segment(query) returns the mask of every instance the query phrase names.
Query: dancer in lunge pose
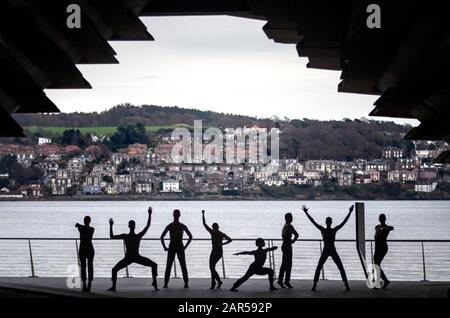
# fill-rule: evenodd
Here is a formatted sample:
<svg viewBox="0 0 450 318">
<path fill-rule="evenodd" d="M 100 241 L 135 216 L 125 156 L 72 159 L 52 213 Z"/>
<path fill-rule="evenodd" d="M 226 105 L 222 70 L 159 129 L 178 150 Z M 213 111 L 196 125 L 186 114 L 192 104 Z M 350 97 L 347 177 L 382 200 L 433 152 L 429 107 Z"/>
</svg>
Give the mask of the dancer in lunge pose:
<svg viewBox="0 0 450 318">
<path fill-rule="evenodd" d="M 255 243 L 258 248 L 253 251 L 246 251 L 234 254 L 235 255 L 253 255 L 255 259 L 253 263 L 249 267 L 247 271 L 244 276 L 237 280 L 232 286 L 231 291 L 236 292 L 238 291 L 237 288 L 254 275 L 268 275 L 269 278 L 270 290 L 274 291 L 278 289 L 274 287 L 273 280 L 274 282 L 274 271 L 270 268 L 264 267 L 265 262 L 267 257 L 267 253 L 275 250 L 279 247 L 275 246 L 270 248 L 264 248 L 265 244 L 264 240 L 261 238 L 257 238 Z"/>
</svg>

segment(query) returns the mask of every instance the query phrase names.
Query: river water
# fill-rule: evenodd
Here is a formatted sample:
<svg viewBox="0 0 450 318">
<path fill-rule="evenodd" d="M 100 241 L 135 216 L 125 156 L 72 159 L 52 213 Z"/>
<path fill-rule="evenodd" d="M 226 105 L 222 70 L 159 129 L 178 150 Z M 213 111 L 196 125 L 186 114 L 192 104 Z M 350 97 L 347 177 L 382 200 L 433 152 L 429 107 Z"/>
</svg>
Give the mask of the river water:
<svg viewBox="0 0 450 318">
<path fill-rule="evenodd" d="M 95 238 L 107 238 L 109 234 L 108 218 L 115 218 L 115 234 L 126 232 L 128 220 L 136 220 L 138 230 L 145 226 L 148 206 L 152 205 L 154 213 L 151 227 L 145 238 L 159 238 L 164 228 L 172 219 L 173 208 L 181 209 L 181 221 L 187 225 L 195 238 L 209 238 L 201 222 L 201 209 L 206 210 L 207 223 L 218 222 L 225 233 L 236 239 L 253 239 L 260 237 L 267 239 L 279 239 L 285 212 L 291 212 L 294 216 L 294 225 L 299 232 L 301 239 L 320 239 L 320 234 L 300 210 L 304 203 L 310 208 L 310 214 L 322 225 L 326 217 L 331 215 L 335 225 L 339 224 L 353 202 L 340 201 L 84 201 L 41 201 L 37 202 L 0 202 L 0 238 L 75 238 L 79 235 L 73 224 L 81 222 L 85 215 L 90 215 L 95 229 Z M 365 203 L 366 219 L 366 239 L 372 239 L 379 212 L 387 214 L 387 223 L 395 227 L 389 238 L 393 240 L 450 240 L 450 201 L 369 201 Z M 67 276 L 77 263 L 75 240 L 60 241 L 32 240 L 31 247 L 35 272 L 40 276 Z M 423 280 L 423 265 L 421 242 L 391 242 L 389 252 L 384 264 L 385 271 L 393 280 Z M 29 276 L 31 271 L 28 241 L 0 240 L 0 276 Z M 427 280 L 450 280 L 450 243 L 427 243 L 424 247 Z M 294 259 L 293 278 L 311 279 L 320 253 L 320 242 L 297 242 L 294 247 Z M 123 256 L 122 242 L 107 240 L 95 241 L 96 253 L 95 263 L 97 276 L 109 276 L 111 267 Z M 228 278 L 240 276 L 252 259 L 246 256 L 232 256 L 236 251 L 254 249 L 253 241 L 236 241 L 225 247 L 225 273 Z M 208 258 L 210 250 L 210 241 L 194 241 L 187 252 L 189 272 L 192 277 L 209 277 Z M 337 246 L 350 279 L 363 279 L 363 274 L 353 242 L 338 242 Z M 142 243 L 141 254 L 151 258 L 159 264 L 159 271 L 162 276 L 165 263 L 165 254 L 159 241 L 146 240 Z M 347 224 L 337 235 L 337 239 L 355 239 L 355 225 L 353 216 Z M 325 266 L 325 278 L 330 279 L 340 278 L 334 265 L 330 259 Z M 149 271 L 137 265 L 131 265 L 128 273 L 133 276 L 149 276 Z M 279 266 L 282 256 L 278 250 L 275 254 L 275 267 Z M 370 243 L 367 243 L 367 256 L 370 263 Z M 218 267 L 222 275 L 223 269 L 219 262 Z M 281 243 L 274 241 L 274 246 Z"/>
</svg>

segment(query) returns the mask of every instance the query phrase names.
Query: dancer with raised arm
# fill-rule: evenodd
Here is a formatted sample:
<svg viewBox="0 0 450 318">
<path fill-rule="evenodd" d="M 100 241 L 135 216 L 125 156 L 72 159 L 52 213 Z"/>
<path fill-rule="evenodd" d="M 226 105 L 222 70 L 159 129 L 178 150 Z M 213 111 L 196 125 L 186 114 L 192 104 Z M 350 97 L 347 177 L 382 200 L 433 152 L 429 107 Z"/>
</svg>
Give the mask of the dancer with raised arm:
<svg viewBox="0 0 450 318">
<path fill-rule="evenodd" d="M 248 251 L 240 252 L 233 255 L 253 255 L 255 259 L 253 263 L 249 267 L 247 271 L 244 276 L 237 280 L 232 286 L 231 291 L 236 292 L 238 291 L 237 288 L 254 275 L 268 275 L 269 279 L 270 289 L 272 291 L 278 290 L 274 286 L 274 271 L 270 268 L 264 267 L 265 262 L 267 257 L 267 253 L 275 250 L 279 247 L 275 246 L 270 248 L 264 248 L 265 242 L 262 238 L 258 238 L 255 242 L 257 249 L 252 251 Z"/>
<path fill-rule="evenodd" d="M 134 220 L 130 220 L 128 224 L 130 230 L 128 234 L 113 235 L 113 229 L 114 221 L 111 217 L 109 221 L 110 227 L 110 238 L 113 239 L 123 240 L 125 245 L 125 257 L 114 266 L 112 270 L 112 287 L 107 291 L 116 291 L 117 272 L 133 263 L 136 263 L 144 266 L 151 267 L 153 280 L 152 285 L 156 291 L 158 290 L 157 285 L 157 264 L 151 260 L 139 254 L 139 249 L 142 238 L 147 232 L 150 227 L 151 223 L 152 208 L 148 207 L 148 218 L 146 226 L 140 233 L 136 234 L 135 229 L 136 225 Z"/>
<path fill-rule="evenodd" d="M 384 283 L 382 287 L 385 290 L 390 283 L 390 282 L 386 275 L 381 267 L 381 263 L 386 255 L 388 250 L 387 238 L 390 232 L 394 230 L 394 226 L 388 226 L 386 223 L 386 216 L 383 214 L 379 214 L 379 220 L 380 224 L 375 227 L 375 235 L 374 237 L 375 241 L 374 264 L 379 266 L 380 270 L 381 278 Z"/>
<path fill-rule="evenodd" d="M 210 289 L 214 289 L 217 282 L 217 288 L 220 288 L 223 283 L 222 282 L 219 275 L 216 270 L 216 265 L 219 260 L 223 257 L 223 246 L 232 242 L 232 239 L 224 233 L 220 231 L 218 223 L 213 223 L 211 228 L 207 225 L 205 217 L 205 212 L 206 211 L 202 210 L 202 218 L 203 224 L 205 228 L 211 235 L 212 249 L 210 256 L 209 262 L 209 266 L 211 273 L 211 285 Z"/>
<path fill-rule="evenodd" d="M 91 216 L 84 216 L 84 225 L 76 223 L 75 227 L 79 229 L 78 230 L 80 235 L 80 240 L 79 257 L 81 269 L 82 291 L 85 292 L 90 292 L 93 279 L 94 271 L 93 263 L 95 252 L 92 241 L 93 236 L 95 229 L 90 226 L 91 220 Z M 88 270 L 88 283 L 86 286 L 86 270 L 86 266 Z"/>
<path fill-rule="evenodd" d="M 180 210 L 176 209 L 173 212 L 174 221 L 167 226 L 163 232 L 160 239 L 164 250 L 168 252 L 166 268 L 165 273 L 164 288 L 168 288 L 168 283 L 170 279 L 171 269 L 175 259 L 175 256 L 177 256 L 181 267 L 184 281 L 184 288 L 189 288 L 188 281 L 188 274 L 185 255 L 185 250 L 191 242 L 193 237 L 187 226 L 179 221 L 181 214 Z M 165 236 L 169 231 L 170 237 L 170 243 L 168 248 L 166 247 L 165 240 Z M 188 240 L 185 246 L 183 243 L 183 236 L 185 231 L 188 236 Z"/>
<path fill-rule="evenodd" d="M 319 276 L 324 264 L 329 257 L 331 257 L 337 266 L 340 272 L 341 276 L 346 288 L 346 290 L 350 290 L 347 279 L 344 267 L 338 254 L 335 245 L 336 234 L 347 222 L 354 208 L 353 204 L 349 209 L 349 212 L 341 224 L 340 224 L 334 228 L 331 227 L 332 223 L 332 218 L 327 216 L 326 221 L 326 226 L 325 228 L 317 223 L 310 215 L 307 210 L 309 210 L 305 205 L 302 207 L 304 212 L 308 218 L 315 227 L 320 230 L 323 238 L 324 246 L 323 250 L 316 269 L 314 279 L 314 283 L 312 288 L 312 292 L 316 290 L 318 279 L 319 281 Z"/>
<path fill-rule="evenodd" d="M 291 213 L 285 213 L 285 224 L 282 230 L 282 239 L 283 241 L 281 249 L 282 251 L 282 262 L 280 268 L 278 280 L 278 285 L 283 288 L 287 287 L 290 288 L 294 288 L 290 283 L 292 264 L 293 253 L 292 250 L 292 245 L 296 242 L 299 237 L 298 233 L 292 225 L 293 217 Z M 284 283 L 282 282 L 284 278 Z M 291 237 L 294 236 L 294 238 Z"/>
</svg>

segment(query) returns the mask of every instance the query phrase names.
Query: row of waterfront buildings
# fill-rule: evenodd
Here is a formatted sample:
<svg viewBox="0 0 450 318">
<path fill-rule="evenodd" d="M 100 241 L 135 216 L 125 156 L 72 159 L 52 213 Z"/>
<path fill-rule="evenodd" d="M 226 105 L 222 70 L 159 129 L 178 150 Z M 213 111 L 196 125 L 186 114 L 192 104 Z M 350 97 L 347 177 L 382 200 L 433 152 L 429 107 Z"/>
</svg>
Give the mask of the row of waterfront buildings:
<svg viewBox="0 0 450 318">
<path fill-rule="evenodd" d="M 110 154 L 107 158 L 98 159 L 93 151 L 77 149 L 73 146 L 63 147 L 46 143 L 33 147 L 16 145 L 2 145 L 0 156 L 11 155 L 16 156 L 18 163 L 24 166 L 37 166 L 43 171 L 42 178 L 17 187 L 13 194 L 7 187 L 0 189 L 1 196 L 28 195 L 35 196 L 52 195 L 141 194 L 182 193 L 192 192 L 203 193 L 220 193 L 230 191 L 254 190 L 259 187 L 310 186 L 319 187 L 325 182 L 334 182 L 341 187 L 345 187 L 385 182 L 408 184 L 417 192 L 433 192 L 439 182 L 450 182 L 442 171 L 445 167 L 431 163 L 431 159 L 441 150 L 416 150 L 413 156 L 405 157 L 401 149 L 393 147 L 384 149 L 379 159 L 371 160 L 338 161 L 334 160 L 315 160 L 299 161 L 295 159 L 279 159 L 267 165 L 257 164 L 176 164 L 171 161 L 171 154 L 174 143 L 168 141 L 149 149 L 146 145 L 138 144 L 131 145 L 122 151 Z M 9 177 L 0 175 L 0 179 Z"/>
</svg>

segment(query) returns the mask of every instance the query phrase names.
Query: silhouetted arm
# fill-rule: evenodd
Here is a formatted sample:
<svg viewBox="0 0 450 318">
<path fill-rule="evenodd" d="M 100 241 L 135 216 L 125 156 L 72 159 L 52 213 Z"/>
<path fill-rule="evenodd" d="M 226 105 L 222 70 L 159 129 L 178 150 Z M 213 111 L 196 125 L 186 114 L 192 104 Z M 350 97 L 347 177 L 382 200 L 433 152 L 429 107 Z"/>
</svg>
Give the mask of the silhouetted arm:
<svg viewBox="0 0 450 318">
<path fill-rule="evenodd" d="M 81 236 L 81 232 L 82 233 L 84 229 L 84 225 L 82 225 L 78 223 L 76 223 L 75 227 L 77 228 Z"/>
<path fill-rule="evenodd" d="M 349 219 L 354 208 L 353 204 L 349 209 L 349 212 L 341 224 L 340 224 L 334 229 L 339 230 L 347 223 L 347 222 Z"/>
<path fill-rule="evenodd" d="M 202 210 L 202 219 L 203 225 L 208 232 L 211 233 L 212 231 L 212 229 L 207 225 L 205 216 L 205 212 L 206 211 Z"/>
<path fill-rule="evenodd" d="M 167 234 L 169 230 L 169 226 L 167 226 L 161 235 L 161 239 L 160 237 L 161 243 L 165 251 L 168 251 L 168 248 L 166 247 L 165 240 L 164 241 L 166 234 Z"/>
<path fill-rule="evenodd" d="M 234 255 L 238 256 L 241 255 L 254 255 L 254 251 L 245 251 L 241 252 L 233 254 Z"/>
<path fill-rule="evenodd" d="M 114 222 L 112 218 L 111 217 L 109 221 L 110 229 L 110 239 L 120 239 L 124 238 L 124 235 L 123 234 L 119 235 L 114 235 L 113 232 L 113 226 Z"/>
<path fill-rule="evenodd" d="M 266 248 L 265 251 L 268 252 L 269 252 L 277 250 L 279 248 L 276 246 L 272 246 L 274 247 Z"/>
<path fill-rule="evenodd" d="M 225 242 L 222 243 L 222 245 L 224 245 L 228 244 L 232 242 L 232 239 L 224 233 L 223 232 L 223 237 L 225 241 Z"/>
<path fill-rule="evenodd" d="M 308 212 L 309 208 L 308 210 L 305 206 L 303 209 L 303 210 L 306 215 L 313 225 L 317 228 L 322 231 L 323 229 L 323 227 L 316 222 L 310 215 Z"/>
<path fill-rule="evenodd" d="M 145 227 L 139 234 L 140 237 L 143 237 L 147 232 L 150 227 L 151 223 L 152 208 L 150 207 L 149 206 L 148 213 L 148 218 L 147 223 Z"/>
<path fill-rule="evenodd" d="M 292 234 L 294 235 L 294 239 L 292 240 L 292 244 L 293 244 L 298 240 L 299 236 L 298 232 L 297 232 L 293 226 L 292 227 Z"/>
<path fill-rule="evenodd" d="M 393 226 L 389 226 L 386 228 L 390 231 L 393 231 L 394 229 L 394 227 Z"/>
<path fill-rule="evenodd" d="M 185 246 L 184 245 L 184 249 L 188 249 L 187 248 L 190 244 L 193 238 L 192 234 L 191 233 L 187 227 L 185 226 L 184 225 L 184 230 L 188 236 L 188 240 Z"/>
</svg>

